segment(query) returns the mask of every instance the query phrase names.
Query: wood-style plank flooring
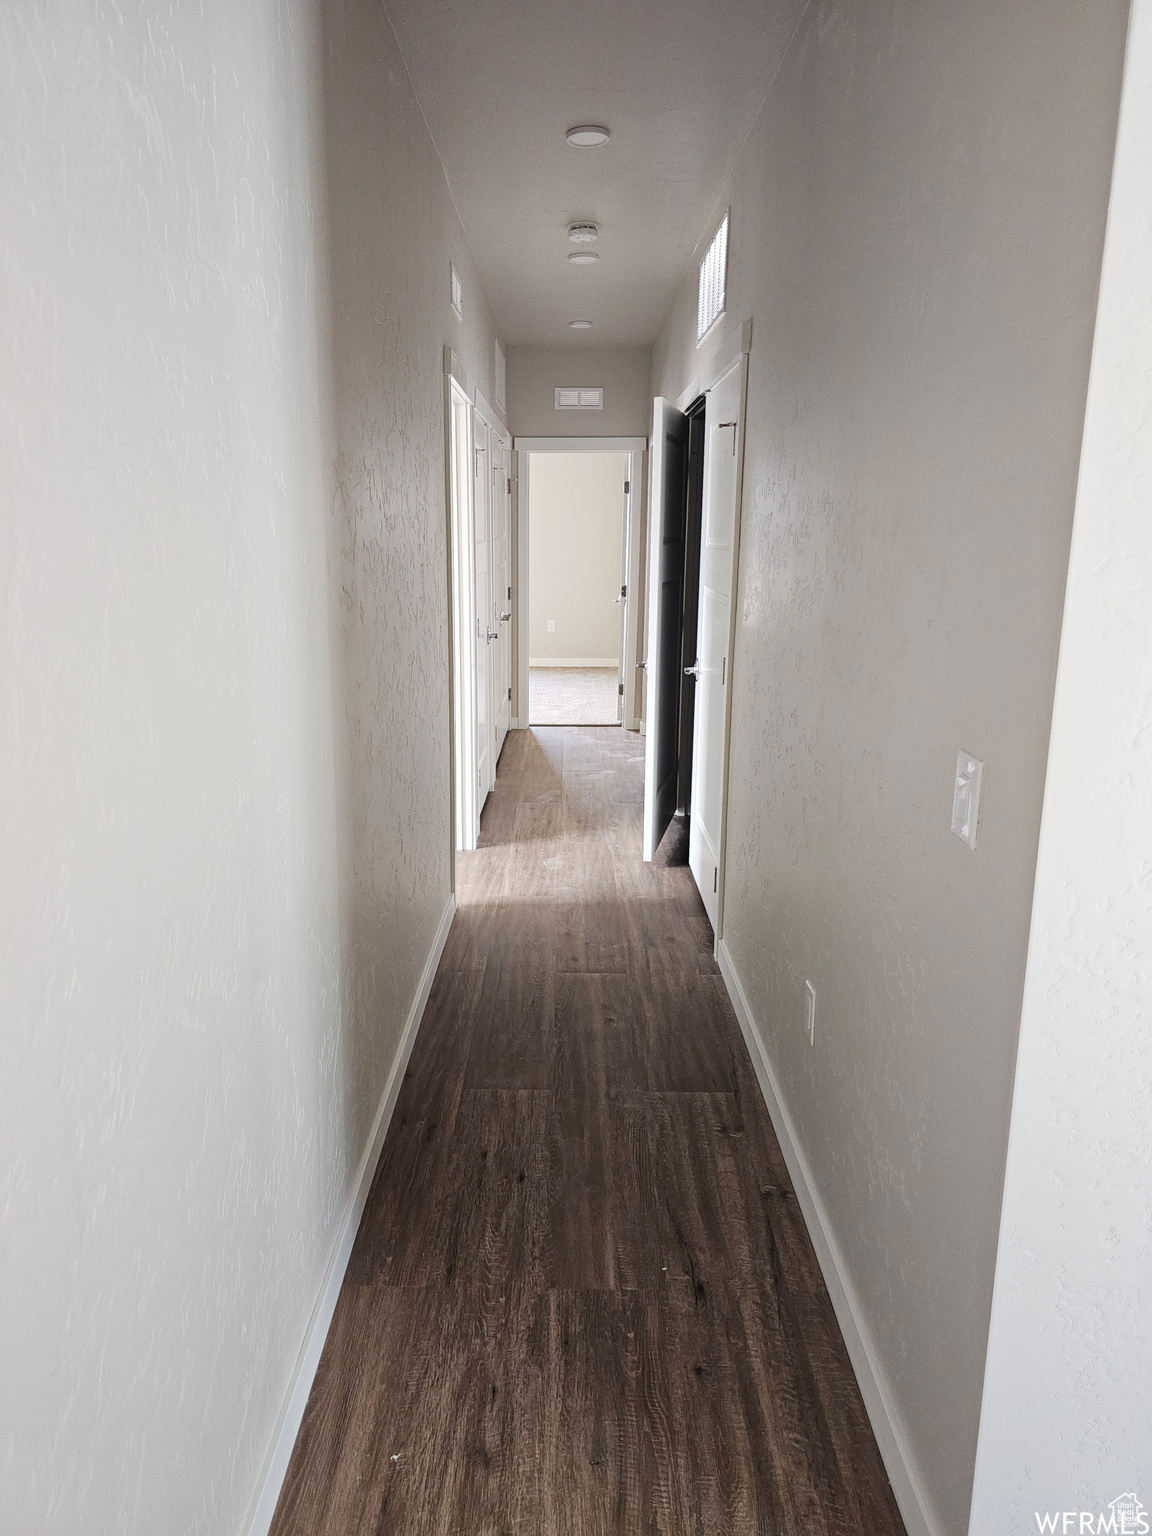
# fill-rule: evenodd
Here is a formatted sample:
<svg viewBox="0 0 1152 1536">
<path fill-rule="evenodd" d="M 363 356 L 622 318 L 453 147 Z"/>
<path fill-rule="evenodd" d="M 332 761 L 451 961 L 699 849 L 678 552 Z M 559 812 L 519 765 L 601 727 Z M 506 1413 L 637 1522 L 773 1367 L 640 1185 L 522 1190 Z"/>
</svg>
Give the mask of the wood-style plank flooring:
<svg viewBox="0 0 1152 1536">
<path fill-rule="evenodd" d="M 862 1536 L 903 1536 L 903 1529 L 795 1197 L 712 953 L 710 929 L 687 866 L 683 832 L 675 824 L 652 866 L 641 861 L 642 740 L 622 729 L 548 728 L 509 734 L 477 851 L 458 860 L 459 907 L 409 1066 L 278 1507 L 272 1536 Z"/>
</svg>

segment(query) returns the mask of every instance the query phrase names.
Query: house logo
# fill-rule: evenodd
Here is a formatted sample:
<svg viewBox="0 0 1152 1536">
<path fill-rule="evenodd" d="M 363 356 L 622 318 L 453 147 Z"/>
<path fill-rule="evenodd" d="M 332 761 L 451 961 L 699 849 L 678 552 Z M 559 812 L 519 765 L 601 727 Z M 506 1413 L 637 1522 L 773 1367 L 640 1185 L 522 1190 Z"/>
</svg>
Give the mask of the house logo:
<svg viewBox="0 0 1152 1536">
<path fill-rule="evenodd" d="M 1152 1526 L 1146 1508 L 1133 1492 L 1120 1495 L 1112 1500 L 1103 1512 L 1086 1510 L 1047 1512 L 1036 1512 L 1035 1517 L 1040 1536 L 1149 1536 Z"/>
</svg>

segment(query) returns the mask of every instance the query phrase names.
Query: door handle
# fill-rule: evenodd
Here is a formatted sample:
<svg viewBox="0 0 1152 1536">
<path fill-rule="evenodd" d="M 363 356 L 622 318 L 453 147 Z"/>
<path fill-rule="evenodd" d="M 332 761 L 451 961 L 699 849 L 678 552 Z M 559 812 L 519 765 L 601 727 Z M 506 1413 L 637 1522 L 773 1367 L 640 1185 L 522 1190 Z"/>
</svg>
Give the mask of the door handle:
<svg viewBox="0 0 1152 1536">
<path fill-rule="evenodd" d="M 693 666 L 684 668 L 684 674 L 698 680 L 700 672 L 700 666 L 698 660 Z"/>
<path fill-rule="evenodd" d="M 506 622 L 510 620 L 512 616 L 510 611 L 508 612 L 502 612 L 499 616 L 500 622 Z"/>
<path fill-rule="evenodd" d="M 489 644 L 495 639 L 499 639 L 499 631 L 494 632 L 486 628 L 487 642 Z"/>
</svg>

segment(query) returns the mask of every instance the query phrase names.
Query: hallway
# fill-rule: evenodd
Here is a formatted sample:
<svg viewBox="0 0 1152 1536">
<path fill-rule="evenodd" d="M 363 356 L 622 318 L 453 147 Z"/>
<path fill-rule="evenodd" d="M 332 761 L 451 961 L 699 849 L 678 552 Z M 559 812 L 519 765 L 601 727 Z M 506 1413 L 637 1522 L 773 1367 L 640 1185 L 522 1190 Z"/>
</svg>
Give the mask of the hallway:
<svg viewBox="0 0 1152 1536">
<path fill-rule="evenodd" d="M 643 753 L 635 735 L 614 729 L 567 729 L 510 733 L 476 852 L 458 859 L 458 910 L 403 1086 L 273 1525 L 275 1536 L 351 1536 L 355 1533 L 574 1536 L 692 1533 L 696 1536 L 896 1536 L 902 1525 L 750 1061 L 711 953 L 711 937 L 675 824 L 652 866 L 639 859 Z"/>
</svg>

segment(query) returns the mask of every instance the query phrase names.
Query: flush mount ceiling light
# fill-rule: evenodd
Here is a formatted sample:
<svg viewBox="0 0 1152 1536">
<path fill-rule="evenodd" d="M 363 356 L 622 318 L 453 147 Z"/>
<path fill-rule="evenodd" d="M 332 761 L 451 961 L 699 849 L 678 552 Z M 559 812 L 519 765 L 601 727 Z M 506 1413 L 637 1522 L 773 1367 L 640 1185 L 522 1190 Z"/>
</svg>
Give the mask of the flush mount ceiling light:
<svg viewBox="0 0 1152 1536">
<path fill-rule="evenodd" d="M 566 134 L 566 139 L 569 145 L 576 147 L 597 147 L 606 143 L 610 136 L 609 130 L 605 127 L 593 125 L 579 125 L 569 129 Z"/>
<path fill-rule="evenodd" d="M 599 261 L 599 257 L 596 253 L 589 251 L 575 251 L 568 254 L 568 262 L 573 265 L 580 266 L 589 266 L 595 264 Z"/>
<path fill-rule="evenodd" d="M 584 330 L 592 328 L 592 321 L 584 319 L 568 321 L 569 327 L 575 330 Z"/>
<path fill-rule="evenodd" d="M 568 231 L 568 238 L 571 243 L 576 244 L 593 243 L 598 237 L 598 227 L 592 222 L 575 222 L 570 225 Z"/>
</svg>

